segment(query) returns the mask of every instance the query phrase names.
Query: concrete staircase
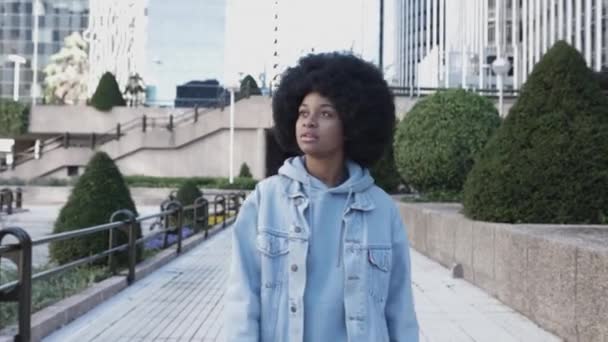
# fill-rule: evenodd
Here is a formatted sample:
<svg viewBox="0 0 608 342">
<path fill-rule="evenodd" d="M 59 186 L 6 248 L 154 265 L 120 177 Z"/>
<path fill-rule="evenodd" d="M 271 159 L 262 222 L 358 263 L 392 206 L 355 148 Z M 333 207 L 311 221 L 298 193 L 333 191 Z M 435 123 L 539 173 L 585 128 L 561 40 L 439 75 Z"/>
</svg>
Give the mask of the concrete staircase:
<svg viewBox="0 0 608 342">
<path fill-rule="evenodd" d="M 53 178 L 67 178 L 67 167 L 83 168 L 96 151 L 103 151 L 113 158 L 123 173 L 129 175 L 141 174 L 163 176 L 226 176 L 228 164 L 218 166 L 218 161 L 223 158 L 227 158 L 228 146 L 227 136 L 230 127 L 229 106 L 222 109 L 199 110 L 198 116 L 193 111 L 174 117 L 172 130 L 167 129 L 168 119 L 148 118 L 145 133 L 140 120 L 130 120 L 118 134 L 101 134 L 98 142 L 94 148 L 88 147 L 65 146 L 60 136 L 44 144 L 39 159 L 29 155 L 13 168 L 0 173 L 0 178 L 6 179 L 14 177 L 27 180 L 44 177 Z M 241 162 L 247 162 L 256 174 L 263 170 L 263 156 L 252 152 L 264 147 L 264 140 L 263 131 L 272 126 L 270 98 L 261 96 L 254 96 L 235 102 L 235 161 L 237 171 Z"/>
</svg>

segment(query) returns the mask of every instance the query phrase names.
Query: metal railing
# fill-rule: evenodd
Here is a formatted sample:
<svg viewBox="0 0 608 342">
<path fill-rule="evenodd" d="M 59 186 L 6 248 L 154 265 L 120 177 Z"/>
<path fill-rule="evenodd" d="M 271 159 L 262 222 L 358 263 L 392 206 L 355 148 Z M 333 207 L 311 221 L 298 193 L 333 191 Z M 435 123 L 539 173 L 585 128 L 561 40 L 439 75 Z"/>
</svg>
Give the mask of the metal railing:
<svg viewBox="0 0 608 342">
<path fill-rule="evenodd" d="M 112 274 L 118 274 L 116 256 L 118 252 L 127 252 L 128 260 L 126 279 L 129 286 L 136 278 L 137 246 L 157 237 L 161 234 L 165 234 L 165 242 L 168 235 L 173 234 L 177 236 L 176 247 L 176 253 L 180 254 L 182 250 L 182 234 L 184 226 L 184 214 L 192 211 L 192 225 L 206 223 L 199 229 L 204 231 L 204 238 L 208 238 L 209 228 L 209 219 L 213 214 L 214 220 L 214 225 L 218 225 L 218 217 L 222 218 L 222 228 L 226 227 L 228 219 L 237 215 L 245 198 L 245 192 L 234 192 L 226 196 L 217 194 L 211 203 L 203 196 L 199 197 L 192 205 L 182 206 L 180 202 L 174 199 L 163 202 L 160 212 L 145 216 L 136 217 L 134 213 L 127 209 L 118 210 L 111 215 L 108 223 L 86 228 L 54 234 L 34 239 L 22 228 L 12 227 L 0 230 L 0 261 L 3 257 L 12 260 L 17 264 L 18 279 L 4 284 L 0 284 L 0 302 L 16 302 L 18 306 L 18 334 L 14 337 L 16 342 L 30 342 L 31 335 L 32 282 L 45 279 L 94 262 L 107 258 L 107 264 Z M 108 232 L 108 249 L 99 253 L 82 258 L 33 274 L 32 255 L 32 247 L 90 235 L 102 232 Z M 137 238 L 137 230 L 143 221 L 157 219 L 164 223 L 162 229 L 145 237 Z M 121 230 L 128 235 L 128 243 L 116 246 L 117 230 Z M 1 244 L 5 236 L 12 236 L 19 242 L 15 244 Z M 208 211 L 213 203 L 213 212 Z M 163 248 L 167 248 L 166 242 Z"/>
</svg>

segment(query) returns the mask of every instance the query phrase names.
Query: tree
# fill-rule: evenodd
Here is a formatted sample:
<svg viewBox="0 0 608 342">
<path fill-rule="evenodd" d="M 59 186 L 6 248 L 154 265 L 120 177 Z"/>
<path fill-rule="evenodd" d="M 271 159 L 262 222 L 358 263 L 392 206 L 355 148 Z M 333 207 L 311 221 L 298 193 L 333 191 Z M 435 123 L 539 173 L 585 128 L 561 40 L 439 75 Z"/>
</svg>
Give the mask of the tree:
<svg viewBox="0 0 608 342">
<path fill-rule="evenodd" d="M 103 152 L 98 152 L 90 160 L 83 175 L 77 181 L 67 202 L 61 210 L 54 226 L 53 233 L 60 233 L 108 223 L 113 213 L 122 209 L 129 209 L 137 216 L 137 211 L 129 190 L 119 170 L 109 156 Z M 109 245 L 109 233 L 105 231 L 77 238 L 50 243 L 50 254 L 52 259 L 60 264 L 64 264 L 70 261 L 107 250 Z M 128 234 L 123 230 L 114 230 L 117 234 L 117 245 L 128 243 Z M 135 229 L 137 238 L 141 237 L 141 230 L 139 226 Z M 122 253 L 122 255 L 118 260 L 124 263 L 126 253 Z M 141 256 L 141 248 L 138 247 L 138 260 Z M 120 217 L 123 221 L 127 217 Z"/>
<path fill-rule="evenodd" d="M 29 122 L 29 107 L 15 101 L 0 99 L 0 136 L 5 137 L 12 137 L 20 135 L 27 131 Z"/>
<path fill-rule="evenodd" d="M 400 173 L 406 183 L 418 191 L 427 194 L 434 193 L 459 194 L 468 173 L 473 165 L 475 156 L 483 147 L 501 123 L 496 109 L 490 100 L 479 95 L 459 89 L 438 92 L 419 101 L 398 125 L 395 140 L 395 160 Z"/>
<path fill-rule="evenodd" d="M 125 106 L 126 104 L 124 99 L 121 93 L 117 82 L 113 74 L 107 71 L 100 80 L 97 88 L 91 99 L 91 105 L 99 110 L 106 111 L 111 110 L 115 106 Z"/>
<path fill-rule="evenodd" d="M 239 177 L 242 178 L 251 178 L 253 177 L 247 164 L 243 162 L 240 168 Z"/>
<path fill-rule="evenodd" d="M 246 95 L 244 96 L 255 95 L 261 95 L 261 91 L 258 86 L 256 81 L 255 80 L 251 75 L 247 75 L 241 82 L 240 89 L 240 93 Z"/>
<path fill-rule="evenodd" d="M 491 221 L 517 223 L 581 223 L 585 224 L 608 223 L 608 127 L 608 99 L 602 94 L 599 86 L 581 53 L 561 40 L 551 48 L 534 68 L 522 90 L 516 103 L 511 109 L 503 124 L 480 155 L 464 187 L 464 203 L 465 214 L 474 219 Z"/>
<path fill-rule="evenodd" d="M 88 44 L 77 31 L 64 38 L 64 45 L 59 52 L 50 57 L 50 62 L 45 68 L 44 94 L 46 103 L 65 104 L 75 104 L 86 101 L 87 97 L 87 81 L 89 72 L 88 49 Z"/>
</svg>

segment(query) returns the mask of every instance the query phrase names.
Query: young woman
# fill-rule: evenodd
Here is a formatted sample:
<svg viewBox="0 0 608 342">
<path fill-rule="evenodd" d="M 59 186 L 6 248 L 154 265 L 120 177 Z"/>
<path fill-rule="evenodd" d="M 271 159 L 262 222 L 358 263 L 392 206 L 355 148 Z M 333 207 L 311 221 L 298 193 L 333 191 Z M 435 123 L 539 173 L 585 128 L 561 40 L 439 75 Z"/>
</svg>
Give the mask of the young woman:
<svg viewBox="0 0 608 342">
<path fill-rule="evenodd" d="M 278 174 L 261 182 L 245 202 L 234 226 L 232 264 L 225 304 L 225 318 L 224 329 L 227 341 L 346 342 L 418 341 L 418 327 L 412 296 L 409 249 L 406 231 L 393 200 L 375 184 L 367 168 L 379 159 L 392 140 L 395 115 L 393 97 L 379 70 L 374 66 L 351 55 L 332 53 L 312 55 L 302 58 L 297 66 L 287 70 L 273 98 L 273 115 L 277 140 L 284 149 L 299 152 L 300 156 L 287 159 Z"/>
</svg>

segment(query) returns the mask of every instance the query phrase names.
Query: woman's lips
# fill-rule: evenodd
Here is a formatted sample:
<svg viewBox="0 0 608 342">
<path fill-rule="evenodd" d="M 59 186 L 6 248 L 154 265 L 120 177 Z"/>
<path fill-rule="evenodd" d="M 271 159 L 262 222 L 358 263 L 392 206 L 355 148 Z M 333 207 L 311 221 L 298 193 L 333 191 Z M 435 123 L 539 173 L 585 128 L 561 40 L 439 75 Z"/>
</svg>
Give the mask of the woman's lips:
<svg viewBox="0 0 608 342">
<path fill-rule="evenodd" d="M 300 140 L 303 142 L 315 142 L 318 140 L 318 136 L 314 134 L 310 133 L 305 133 L 300 136 Z"/>
</svg>

